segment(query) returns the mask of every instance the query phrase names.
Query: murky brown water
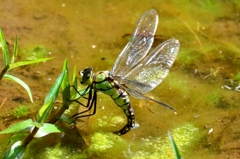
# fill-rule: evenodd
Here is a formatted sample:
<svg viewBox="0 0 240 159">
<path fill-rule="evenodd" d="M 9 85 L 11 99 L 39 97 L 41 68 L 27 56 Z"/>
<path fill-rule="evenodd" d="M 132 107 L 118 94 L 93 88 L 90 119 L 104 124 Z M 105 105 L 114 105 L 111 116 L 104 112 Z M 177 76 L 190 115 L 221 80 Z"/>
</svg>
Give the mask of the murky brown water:
<svg viewBox="0 0 240 159">
<path fill-rule="evenodd" d="M 159 12 L 159 22 L 157 34 L 160 38 L 156 39 L 155 46 L 165 40 L 173 37 L 180 40 L 181 46 L 179 55 L 168 76 L 149 96 L 168 104 L 177 110 L 177 116 L 169 110 L 149 101 L 131 99 L 135 112 L 137 122 L 140 126 L 112 143 L 106 143 L 109 147 L 99 152 L 91 147 L 94 141 L 89 143 L 90 136 L 97 138 L 96 132 L 103 131 L 115 131 L 122 127 L 111 125 L 111 121 L 115 116 L 126 117 L 108 96 L 100 94 L 97 113 L 85 122 L 83 127 L 79 125 L 79 132 L 90 146 L 89 158 L 142 158 L 166 157 L 164 147 L 168 130 L 177 132 L 177 128 L 182 128 L 183 137 L 176 141 L 181 147 L 181 143 L 189 143 L 182 147 L 182 155 L 186 158 L 239 158 L 240 154 L 239 147 L 239 114 L 240 106 L 239 89 L 240 77 L 236 76 L 240 69 L 240 14 L 240 3 L 236 0 L 219 2 L 214 0 L 198 1 L 140 1 L 81 1 L 77 0 L 67 1 L 47 0 L 25 1 L 2 0 L 0 7 L 0 26 L 10 47 L 13 47 L 13 41 L 17 33 L 19 40 L 19 61 L 33 55 L 23 54 L 32 50 L 41 48 L 47 53 L 46 57 L 55 57 L 53 60 L 35 65 L 20 68 L 10 72 L 25 81 L 31 88 L 34 99 L 34 104 L 30 104 L 29 98 L 23 89 L 16 84 L 8 81 L 2 81 L 0 89 L 0 103 L 6 98 L 0 112 L 0 129 L 4 129 L 11 124 L 34 116 L 41 105 L 47 92 L 61 71 L 64 58 L 69 58 L 70 71 L 76 64 L 78 71 L 90 65 L 97 71 L 110 69 L 118 55 L 128 41 L 128 37 L 122 39 L 123 35 L 131 33 L 141 15 L 146 11 L 153 8 Z M 26 117 L 16 119 L 13 115 L 13 109 L 20 105 L 25 105 L 33 112 Z M 47 137 L 44 141 L 38 141 L 43 146 L 40 152 L 45 152 L 44 146 L 55 146 L 60 136 Z M 7 141 L 0 146 L 5 150 Z M 80 155 L 82 147 L 76 148 Z M 103 143 L 112 139 L 102 139 Z M 45 145 L 42 143 L 57 141 Z M 196 141 L 190 140 L 193 135 Z M 73 142 L 69 139 L 66 143 Z M 172 149 L 167 149 L 170 154 Z M 0 137 L 5 139 L 6 135 Z M 77 133 L 72 136 L 77 137 Z"/>
</svg>

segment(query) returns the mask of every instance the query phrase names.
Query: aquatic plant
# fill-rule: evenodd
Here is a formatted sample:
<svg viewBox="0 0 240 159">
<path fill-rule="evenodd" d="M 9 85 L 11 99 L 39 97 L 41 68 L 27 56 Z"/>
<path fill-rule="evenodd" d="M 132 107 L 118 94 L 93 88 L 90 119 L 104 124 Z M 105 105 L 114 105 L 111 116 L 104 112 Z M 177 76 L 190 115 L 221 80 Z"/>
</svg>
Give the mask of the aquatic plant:
<svg viewBox="0 0 240 159">
<path fill-rule="evenodd" d="M 14 114 L 13 115 L 18 118 L 21 117 L 25 116 L 29 114 L 29 109 L 25 106 L 22 105 L 16 108 L 14 108 L 13 112 Z"/>
<path fill-rule="evenodd" d="M 0 27 L 0 47 L 2 48 L 4 67 L 0 74 L 0 80 L 5 79 L 7 79 L 15 82 L 21 85 L 27 92 L 30 98 L 31 102 L 33 102 L 32 95 L 30 89 L 27 84 L 18 78 L 12 75 L 7 73 L 8 72 L 12 69 L 15 68 L 22 66 L 29 65 L 29 64 L 33 64 L 45 61 L 52 59 L 53 58 L 43 58 L 27 61 L 15 62 L 16 59 L 18 54 L 18 37 L 16 36 L 14 43 L 13 54 L 11 60 L 9 57 L 9 53 L 6 41 L 5 40 L 3 33 Z"/>
<path fill-rule="evenodd" d="M 12 125 L 6 129 L 1 131 L 0 134 L 14 134 L 12 140 L 13 143 L 10 149 L 8 150 L 3 158 L 22 158 L 25 154 L 27 147 L 31 141 L 35 138 L 40 138 L 49 134 L 54 133 L 58 133 L 62 132 L 61 128 L 60 128 L 53 123 L 59 120 L 64 112 L 69 106 L 71 102 L 75 100 L 75 98 L 80 98 L 79 93 L 74 89 L 70 91 L 69 83 L 70 85 L 69 79 L 68 62 L 65 60 L 62 72 L 47 94 L 44 101 L 43 105 L 38 112 L 36 117 L 36 121 L 29 119 L 16 123 Z M 27 91 L 32 102 L 32 96 L 29 87 L 22 81 L 13 76 L 5 73 L 13 68 L 29 64 L 31 64 L 51 59 L 51 58 L 38 59 L 30 61 L 14 63 L 17 55 L 17 39 L 16 37 L 14 48 L 14 53 L 11 62 L 10 61 L 6 44 L 6 42 L 0 29 L 0 37 L 5 67 L 1 73 L 1 78 L 5 78 L 10 79 L 22 85 Z M 63 100 L 62 107 L 52 116 L 50 116 L 51 113 L 60 91 L 60 87 L 62 90 L 62 96 Z M 19 117 L 26 114 L 28 110 L 23 106 L 14 109 L 14 116 Z M 73 74 L 73 79 L 72 83 L 75 88 L 77 87 L 76 77 L 76 73 Z M 24 135 L 16 135 L 18 134 L 22 134 L 18 132 L 24 132 Z M 32 131 L 25 131 L 30 130 Z M 64 118 L 61 119 L 64 120 Z"/>
</svg>

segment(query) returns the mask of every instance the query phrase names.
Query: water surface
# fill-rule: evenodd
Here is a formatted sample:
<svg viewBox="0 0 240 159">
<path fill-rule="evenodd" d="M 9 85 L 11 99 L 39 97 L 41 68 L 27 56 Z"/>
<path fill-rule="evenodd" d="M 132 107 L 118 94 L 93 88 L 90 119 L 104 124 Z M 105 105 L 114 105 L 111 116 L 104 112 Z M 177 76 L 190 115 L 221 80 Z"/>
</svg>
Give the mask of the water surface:
<svg viewBox="0 0 240 159">
<path fill-rule="evenodd" d="M 79 0 L 65 1 L 28 0 L 24 1 L 2 0 L 0 7 L 0 26 L 10 47 L 13 48 L 13 40 L 17 34 L 19 38 L 19 60 L 24 60 L 28 58 L 37 56 L 34 52 L 42 51 L 44 57 L 56 57 L 52 60 L 32 66 L 22 67 L 10 72 L 25 81 L 31 88 L 35 104 L 31 104 L 25 91 L 16 84 L 8 81 L 2 81 L 0 91 L 0 101 L 6 100 L 1 108 L 1 130 L 16 122 L 34 116 L 41 105 L 47 92 L 61 71 L 64 59 L 68 57 L 70 70 L 76 65 L 79 71 L 91 65 L 96 72 L 102 70 L 110 70 L 117 57 L 128 41 L 130 37 L 124 35 L 132 33 L 137 21 L 144 12 L 151 9 L 156 9 L 159 14 L 159 23 L 154 47 L 165 40 L 172 38 L 179 39 L 181 46 L 178 57 L 169 74 L 161 84 L 148 95 L 173 107 L 177 110 L 177 114 L 150 101 L 131 99 L 139 127 L 120 137 L 112 136 L 108 132 L 116 131 L 121 128 L 121 123 L 113 125 L 115 118 L 125 120 L 125 116 L 109 97 L 99 93 L 97 112 L 93 117 L 85 119 L 85 124 L 79 122 L 77 131 L 84 136 L 87 147 L 83 148 L 76 144 L 74 151 L 70 148 L 66 150 L 60 147 L 60 151 L 66 152 L 70 151 L 78 159 L 83 152 L 89 158 L 152 158 L 160 157 L 165 158 L 172 154 L 172 149 L 168 147 L 167 132 L 171 130 L 184 158 L 239 158 L 239 152 L 239 86 L 240 34 L 239 30 L 240 24 L 240 4 L 237 0 L 225 1 L 206 0 L 202 1 L 113 1 L 83 1 Z M 36 150 L 30 149 L 34 152 L 40 151 L 39 155 L 34 158 L 43 158 L 55 151 L 51 148 L 57 145 L 59 138 L 48 137 L 42 141 L 38 141 L 38 145 L 43 145 Z M 18 119 L 13 116 L 13 109 L 21 105 L 26 105 L 31 111 L 30 115 Z M 98 149 L 99 143 L 94 139 L 100 139 L 103 149 Z M 1 145 L 5 151 L 7 141 Z M 66 143 L 70 144 L 73 140 L 69 139 Z M 74 133 L 73 138 L 78 136 Z"/>
</svg>

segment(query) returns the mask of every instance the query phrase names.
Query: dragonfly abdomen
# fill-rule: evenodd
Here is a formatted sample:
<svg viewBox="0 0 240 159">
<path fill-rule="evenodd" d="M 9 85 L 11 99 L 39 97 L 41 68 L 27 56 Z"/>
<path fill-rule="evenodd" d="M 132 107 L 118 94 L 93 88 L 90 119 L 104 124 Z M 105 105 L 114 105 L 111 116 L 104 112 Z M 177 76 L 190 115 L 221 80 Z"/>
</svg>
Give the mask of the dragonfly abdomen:
<svg viewBox="0 0 240 159">
<path fill-rule="evenodd" d="M 123 90 L 119 88 L 118 90 L 117 88 L 115 93 L 111 95 L 111 97 L 115 102 L 123 111 L 126 114 L 127 118 L 127 124 L 119 131 L 114 133 L 120 134 L 118 135 L 124 134 L 129 131 L 131 131 L 129 130 L 135 126 L 135 116 L 134 111 L 130 102 L 128 94 Z"/>
<path fill-rule="evenodd" d="M 128 94 L 123 90 L 120 87 L 119 83 L 110 77 L 108 71 L 102 71 L 97 74 L 93 83 L 93 86 L 95 90 L 100 91 L 107 95 L 109 95 L 114 101 L 123 111 L 127 117 L 128 118 L 127 123 L 120 131 L 114 133 L 120 134 L 124 134 L 134 127 L 135 123 L 135 118 L 134 111 L 131 105 Z"/>
</svg>

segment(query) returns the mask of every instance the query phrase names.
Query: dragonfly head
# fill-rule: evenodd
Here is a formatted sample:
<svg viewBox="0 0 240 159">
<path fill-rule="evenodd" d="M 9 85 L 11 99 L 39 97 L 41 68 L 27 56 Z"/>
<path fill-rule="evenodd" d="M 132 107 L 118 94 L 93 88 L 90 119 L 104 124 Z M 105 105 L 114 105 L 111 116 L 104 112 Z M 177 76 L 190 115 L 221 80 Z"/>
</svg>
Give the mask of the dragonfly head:
<svg viewBox="0 0 240 159">
<path fill-rule="evenodd" d="M 93 75 L 92 71 L 92 67 L 87 67 L 89 68 L 86 68 L 83 70 L 79 72 L 80 76 L 80 83 L 83 85 L 90 85 L 92 82 Z"/>
</svg>

